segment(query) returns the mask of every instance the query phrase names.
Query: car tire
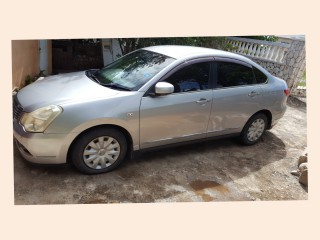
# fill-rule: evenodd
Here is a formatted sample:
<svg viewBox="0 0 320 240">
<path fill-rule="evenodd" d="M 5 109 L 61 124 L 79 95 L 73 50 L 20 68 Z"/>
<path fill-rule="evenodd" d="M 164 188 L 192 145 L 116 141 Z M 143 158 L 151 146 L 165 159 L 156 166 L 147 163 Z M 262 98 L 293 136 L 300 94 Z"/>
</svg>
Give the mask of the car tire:
<svg viewBox="0 0 320 240">
<path fill-rule="evenodd" d="M 266 115 L 262 113 L 258 113 L 260 114 L 253 115 L 248 121 L 244 127 L 241 133 L 240 138 L 241 143 L 245 145 L 252 145 L 258 142 L 261 138 L 266 130 L 268 123 L 268 121 Z"/>
<path fill-rule="evenodd" d="M 117 167 L 123 162 L 126 156 L 127 150 L 127 141 L 125 135 L 120 131 L 116 129 L 107 127 L 109 128 L 97 128 L 90 130 L 79 137 L 76 141 L 72 148 L 71 153 L 71 158 L 72 162 L 77 169 L 82 172 L 86 174 L 94 174 L 105 173 L 111 171 Z"/>
</svg>

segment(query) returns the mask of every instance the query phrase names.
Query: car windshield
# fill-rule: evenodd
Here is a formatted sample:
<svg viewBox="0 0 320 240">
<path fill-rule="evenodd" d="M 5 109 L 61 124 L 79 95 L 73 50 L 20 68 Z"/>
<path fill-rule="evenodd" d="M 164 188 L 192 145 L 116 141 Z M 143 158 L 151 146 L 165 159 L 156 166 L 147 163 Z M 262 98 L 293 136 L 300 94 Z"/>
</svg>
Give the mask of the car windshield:
<svg viewBox="0 0 320 240">
<path fill-rule="evenodd" d="M 145 50 L 138 50 L 127 55 L 99 70 L 91 73 L 90 77 L 95 80 L 102 85 L 113 88 L 125 90 L 137 90 L 147 82 L 154 76 L 163 69 L 175 60 L 170 57 L 157 53 Z"/>
</svg>

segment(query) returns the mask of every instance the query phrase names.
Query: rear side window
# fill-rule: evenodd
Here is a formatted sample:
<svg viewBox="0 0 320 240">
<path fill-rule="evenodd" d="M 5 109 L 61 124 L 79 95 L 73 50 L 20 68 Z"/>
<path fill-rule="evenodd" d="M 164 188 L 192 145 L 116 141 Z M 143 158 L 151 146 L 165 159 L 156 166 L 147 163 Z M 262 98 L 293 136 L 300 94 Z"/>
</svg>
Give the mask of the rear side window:
<svg viewBox="0 0 320 240">
<path fill-rule="evenodd" d="M 190 65 L 179 70 L 172 75 L 164 81 L 171 83 L 174 87 L 174 92 L 177 93 L 181 92 L 198 91 L 205 90 L 209 88 L 209 83 L 210 63 L 208 62 L 201 62 L 203 63 L 198 63 Z"/>
<path fill-rule="evenodd" d="M 254 78 L 252 68 L 247 66 L 231 62 L 217 62 L 217 88 L 222 87 L 229 87 L 247 85 L 254 84 Z"/>
<path fill-rule="evenodd" d="M 267 77 L 266 75 L 256 68 L 254 66 L 253 69 L 256 81 L 258 84 L 262 83 L 266 83 L 268 78 Z"/>
</svg>

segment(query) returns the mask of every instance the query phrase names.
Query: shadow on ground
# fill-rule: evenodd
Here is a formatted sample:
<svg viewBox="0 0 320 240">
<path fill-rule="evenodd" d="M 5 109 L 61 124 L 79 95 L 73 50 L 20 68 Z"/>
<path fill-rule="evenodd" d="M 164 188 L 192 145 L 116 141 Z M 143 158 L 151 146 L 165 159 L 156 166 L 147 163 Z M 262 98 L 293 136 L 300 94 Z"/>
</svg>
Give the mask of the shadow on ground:
<svg viewBox="0 0 320 240">
<path fill-rule="evenodd" d="M 283 159 L 286 155 L 285 144 L 271 132 L 267 132 L 260 143 L 253 146 L 241 146 L 236 139 L 226 139 L 210 141 L 144 153 L 139 157 L 124 163 L 117 169 L 110 173 L 91 176 L 80 174 L 72 165 L 52 166 L 44 166 L 32 165 L 23 161 L 15 148 L 15 204 L 22 204 L 95 203 L 140 202 L 147 202 L 164 201 L 184 192 L 193 191 L 196 195 L 184 196 L 180 199 L 172 199 L 176 201 L 199 201 L 228 200 L 228 193 L 235 195 L 229 200 L 250 200 L 247 196 L 238 193 L 232 186 L 226 187 L 228 183 L 244 177 L 260 169 L 269 164 Z M 205 193 L 204 190 L 211 187 L 221 193 L 222 197 L 214 197 Z"/>
</svg>

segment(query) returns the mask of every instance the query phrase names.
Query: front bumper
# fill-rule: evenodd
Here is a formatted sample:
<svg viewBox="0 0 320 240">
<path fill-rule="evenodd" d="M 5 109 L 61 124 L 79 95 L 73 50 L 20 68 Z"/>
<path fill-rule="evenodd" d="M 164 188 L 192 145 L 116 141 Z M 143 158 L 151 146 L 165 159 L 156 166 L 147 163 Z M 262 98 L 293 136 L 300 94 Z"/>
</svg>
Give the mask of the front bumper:
<svg viewBox="0 0 320 240">
<path fill-rule="evenodd" d="M 22 156 L 27 160 L 34 163 L 45 164 L 57 164 L 66 163 L 67 155 L 67 149 L 64 145 L 66 134 L 56 134 L 34 133 L 30 133 L 26 132 L 20 124 L 15 121 L 13 123 L 13 132 L 16 144 L 19 151 Z"/>
</svg>

